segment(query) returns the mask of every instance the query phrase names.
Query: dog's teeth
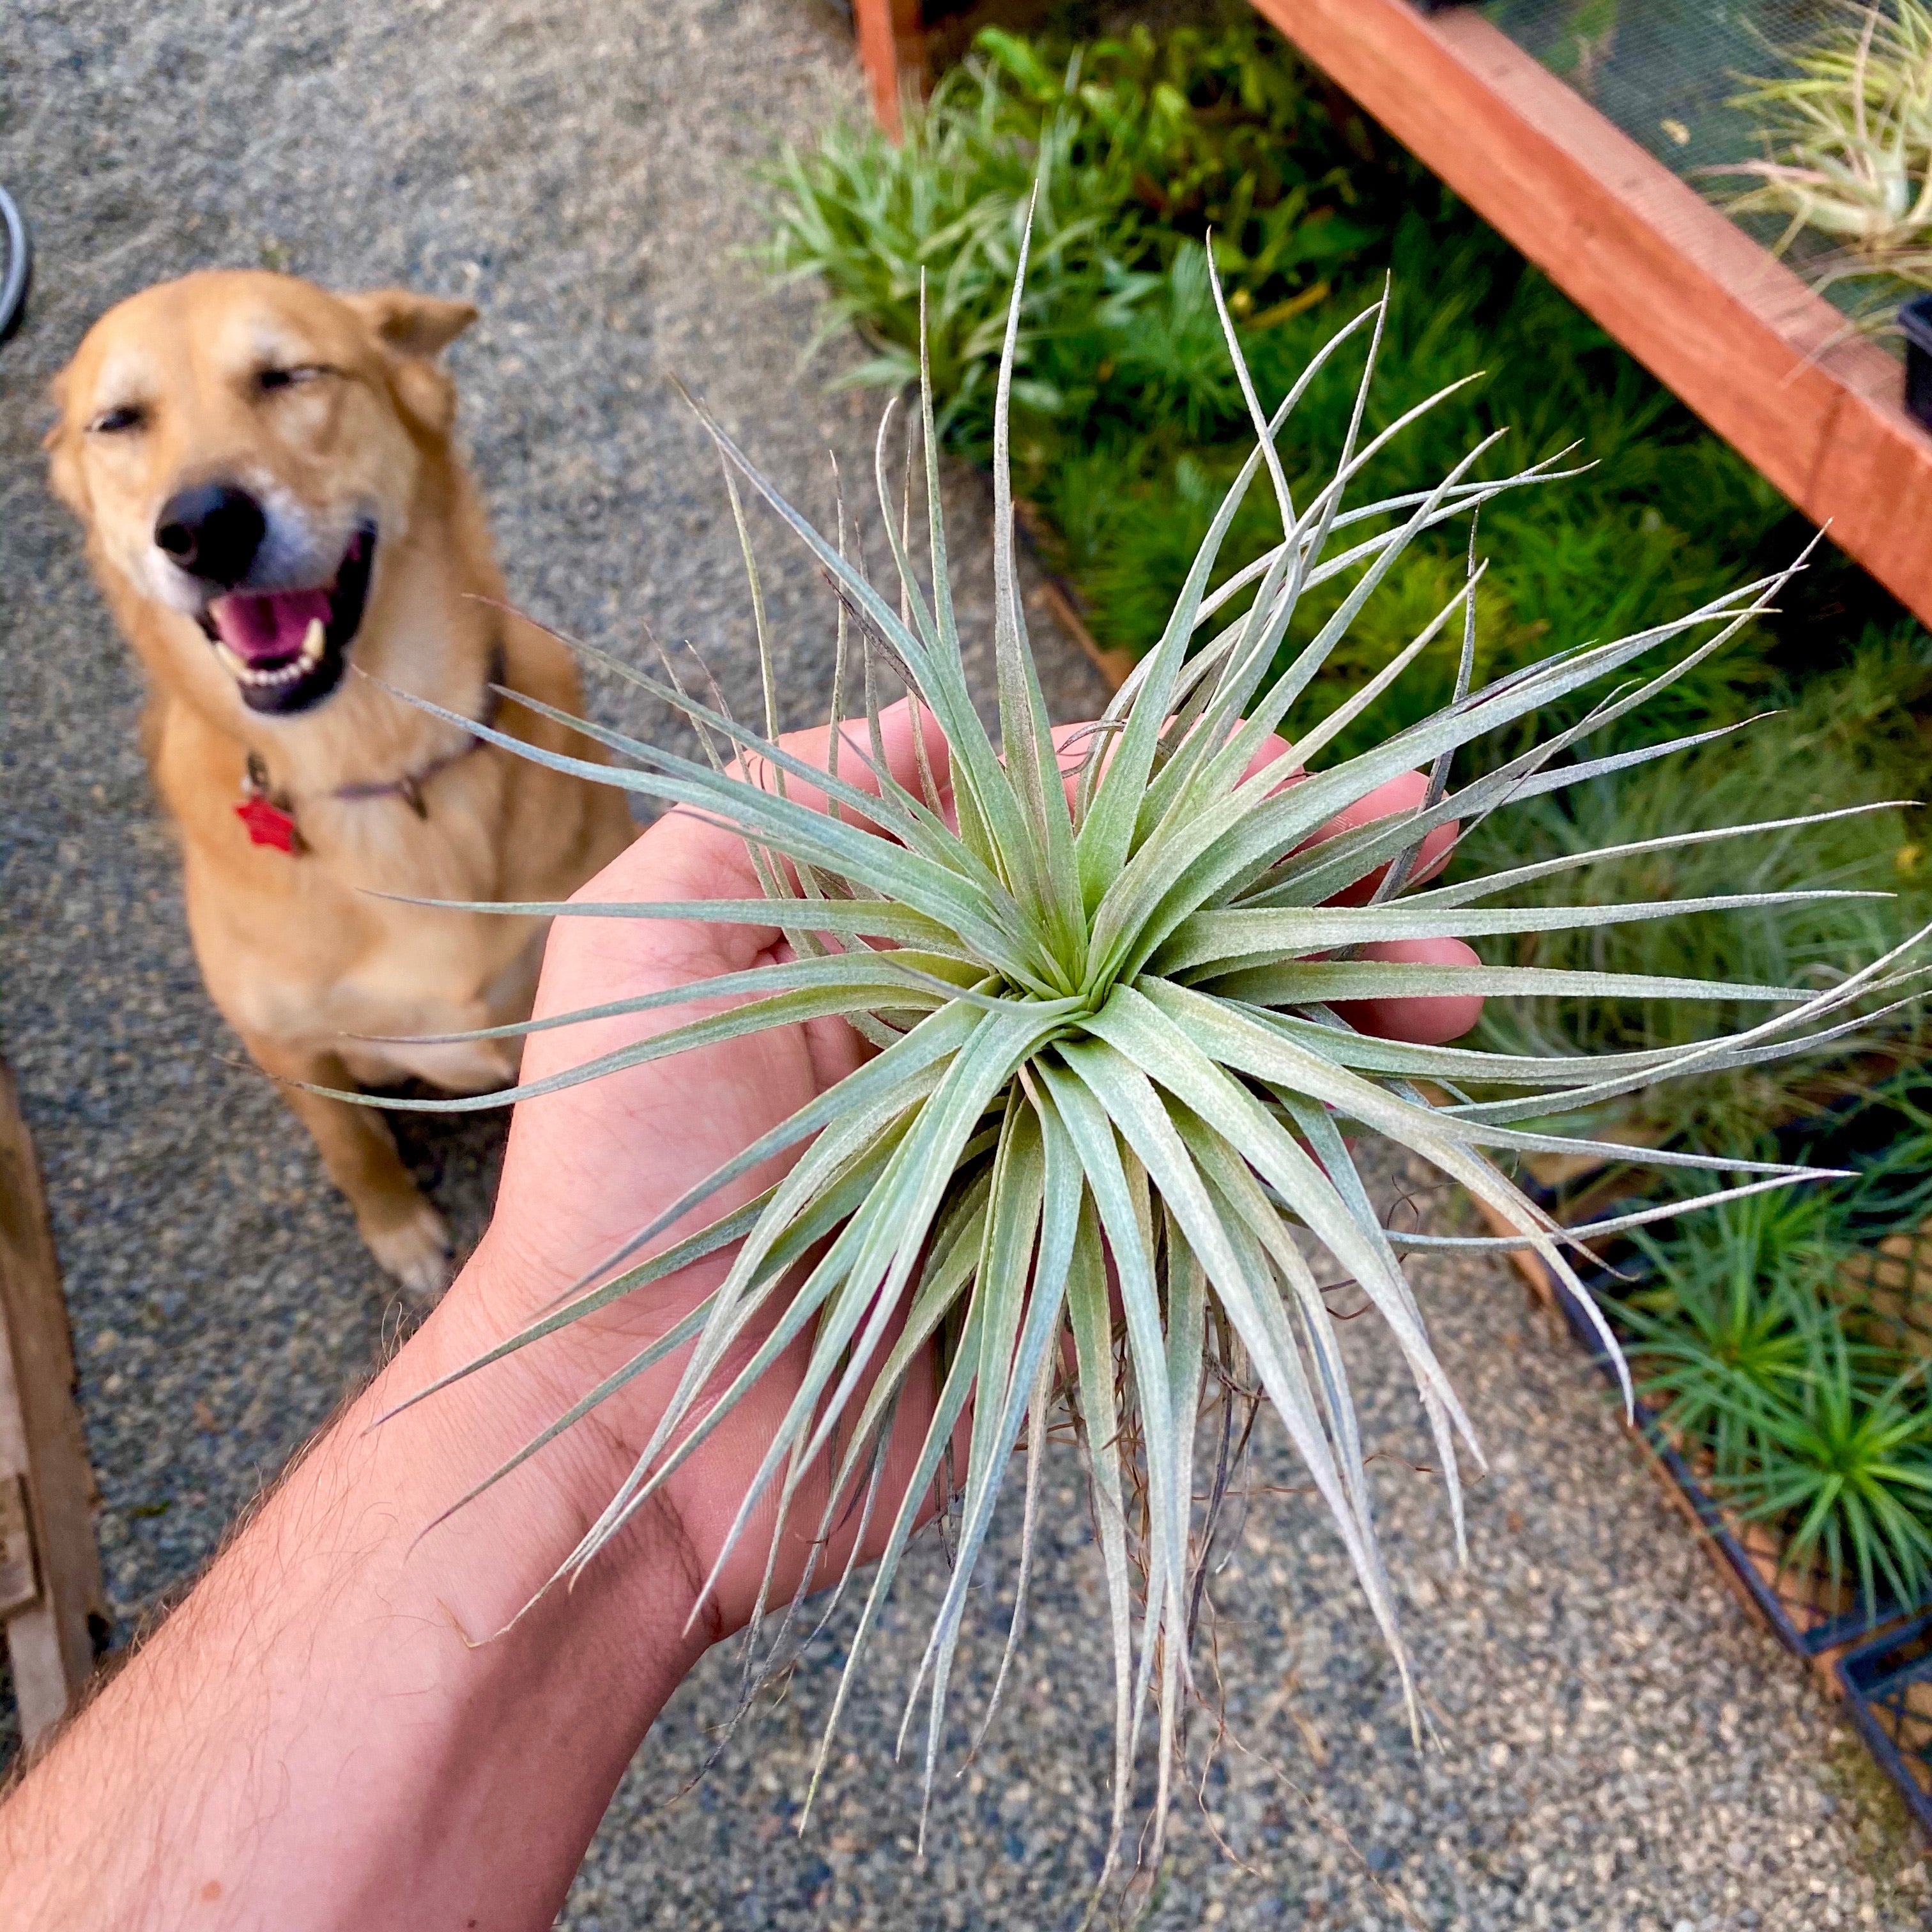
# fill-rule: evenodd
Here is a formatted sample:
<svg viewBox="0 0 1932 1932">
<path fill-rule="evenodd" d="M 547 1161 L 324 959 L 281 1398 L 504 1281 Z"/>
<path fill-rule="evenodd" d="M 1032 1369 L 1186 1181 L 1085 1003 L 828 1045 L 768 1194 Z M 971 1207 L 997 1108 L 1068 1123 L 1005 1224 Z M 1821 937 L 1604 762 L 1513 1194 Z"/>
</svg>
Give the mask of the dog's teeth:
<svg viewBox="0 0 1932 1932">
<path fill-rule="evenodd" d="M 288 685 L 310 673 L 321 660 L 327 644 L 325 622 L 318 617 L 310 621 L 298 656 L 272 667 L 258 667 L 252 665 L 218 636 L 212 641 L 219 661 L 239 682 L 256 688 Z"/>
</svg>

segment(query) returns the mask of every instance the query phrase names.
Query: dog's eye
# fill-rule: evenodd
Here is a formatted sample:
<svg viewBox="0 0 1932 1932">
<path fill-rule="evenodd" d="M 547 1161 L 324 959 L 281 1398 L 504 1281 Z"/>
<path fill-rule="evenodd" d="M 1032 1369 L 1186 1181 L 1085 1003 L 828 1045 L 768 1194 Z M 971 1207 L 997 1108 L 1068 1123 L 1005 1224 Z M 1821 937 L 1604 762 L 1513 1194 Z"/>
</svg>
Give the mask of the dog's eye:
<svg viewBox="0 0 1932 1932">
<path fill-rule="evenodd" d="M 102 412 L 88 425 L 91 434 L 118 434 L 141 428 L 146 421 L 146 412 L 140 406 L 130 405 L 119 406 Z"/>
<path fill-rule="evenodd" d="M 287 368 L 272 368 L 262 370 L 256 376 L 257 388 L 265 392 L 281 390 L 311 381 L 326 373 L 321 365 L 299 365 Z"/>
</svg>

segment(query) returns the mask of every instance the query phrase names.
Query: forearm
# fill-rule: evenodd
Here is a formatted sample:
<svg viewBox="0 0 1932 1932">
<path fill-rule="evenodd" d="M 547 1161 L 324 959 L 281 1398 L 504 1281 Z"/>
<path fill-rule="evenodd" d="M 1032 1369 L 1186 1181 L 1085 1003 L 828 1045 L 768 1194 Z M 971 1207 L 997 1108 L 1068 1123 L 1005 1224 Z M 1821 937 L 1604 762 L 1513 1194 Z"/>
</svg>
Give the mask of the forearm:
<svg viewBox="0 0 1932 1932">
<path fill-rule="evenodd" d="M 549 1418 L 514 1372 L 487 1372 L 371 1432 L 375 1417 L 484 1345 L 474 1300 L 460 1283 L 442 1310 L 279 1486 L 186 1602 L 0 1810 L 0 1924 L 108 1930 L 142 1927 L 548 1928 L 630 1754 L 702 1645 L 682 1633 L 688 1572 L 663 1517 L 648 1515 L 570 1592 L 556 1591 L 500 1636 L 579 1533 L 588 1446 L 561 1444 L 418 1542 L 421 1531 Z"/>
</svg>

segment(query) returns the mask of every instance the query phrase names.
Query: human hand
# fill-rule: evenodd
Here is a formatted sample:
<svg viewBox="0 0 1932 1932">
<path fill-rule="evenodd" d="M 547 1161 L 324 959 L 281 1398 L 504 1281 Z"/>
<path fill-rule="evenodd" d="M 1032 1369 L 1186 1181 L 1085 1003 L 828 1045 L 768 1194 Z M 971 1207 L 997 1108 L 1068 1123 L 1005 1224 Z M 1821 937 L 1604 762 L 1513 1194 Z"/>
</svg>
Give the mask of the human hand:
<svg viewBox="0 0 1932 1932">
<path fill-rule="evenodd" d="M 676 1359 L 635 1380 L 479 1500 L 454 1509 L 465 1491 L 698 1304 L 727 1266 L 716 1256 L 686 1268 L 394 1415 L 396 1405 L 496 1346 L 720 1165 L 850 1072 L 864 1049 L 842 1022 L 754 1034 L 548 1095 L 518 1109 L 494 1225 L 432 1318 L 289 1472 L 194 1591 L 0 1811 L 0 1921 L 137 1927 L 202 1917 L 301 1928 L 551 1924 L 616 1781 L 658 1712 L 706 1646 L 752 1614 L 773 1525 L 769 1504 L 701 1592 L 804 1361 L 804 1344 L 781 1358 L 568 1594 L 541 1587 L 632 1468 L 672 1394 Z M 674 920 L 562 920 L 552 933 L 537 1008 L 547 1016 L 781 958 L 777 931 Z M 586 899 L 674 902 L 756 896 L 758 881 L 738 837 L 682 811 L 664 818 L 586 890 Z M 524 1070 L 536 1079 L 694 1016 L 696 1003 L 532 1036 Z M 1474 1022 L 1473 1001 L 1378 1003 L 1358 1022 L 1413 1037 L 1450 1037 Z M 929 1379 L 915 1371 L 903 1390 L 886 1489 L 902 1495 L 932 1409 Z M 801 1496 L 772 1581 L 782 1602 L 801 1579 L 824 1496 Z M 914 715 L 900 706 L 884 718 L 887 764 L 902 783 L 915 782 Z M 774 1177 L 754 1172 L 707 1202 L 694 1222 L 729 1211 Z M 1424 782 L 1414 776 L 1362 802 L 1352 819 L 1414 803 Z M 849 1526 L 824 1555 L 825 1577 L 855 1555 Z M 806 759 L 824 758 L 824 731 L 788 741 Z M 935 772 L 946 769 L 936 730 L 922 718 Z M 1424 870 L 1447 850 L 1447 827 L 1423 854 Z"/>
<path fill-rule="evenodd" d="M 842 1020 L 826 1019 L 754 1034 L 613 1074 L 523 1104 L 514 1119 L 495 1222 L 452 1300 L 482 1348 L 517 1330 L 688 1190 L 855 1068 L 867 1049 Z M 789 956 L 778 929 L 676 920 L 565 918 L 552 929 L 536 1011 L 544 1018 L 769 964 Z M 796 1341 L 652 1498 L 653 1549 L 680 1552 L 687 1610 L 697 1603 L 761 1459 L 796 1389 L 809 1352 L 809 1336 Z M 728 1252 L 633 1293 L 520 1354 L 512 1374 L 532 1434 L 687 1315 L 728 1272 Z M 695 813 L 670 812 L 579 895 L 589 902 L 756 898 L 760 886 L 742 838 Z M 676 1385 L 682 1354 L 645 1372 L 543 1455 L 568 1468 L 569 1538 L 560 1525 L 554 1562 L 628 1474 Z M 728 1004 L 698 1001 L 534 1034 L 526 1046 L 523 1078 L 540 1080 Z M 741 1626 L 752 1612 L 775 1526 L 776 1502 L 768 1496 L 727 1559 L 698 1615 L 697 1635 L 707 1642 Z M 1474 1024 L 1479 1000 L 1440 998 L 1359 1002 L 1346 1016 L 1365 1030 L 1420 1041 L 1453 1039 Z M 830 1478 L 822 1461 L 790 1516 L 773 1583 L 782 1603 L 803 1573 Z M 883 1493 L 902 1491 L 931 1416 L 932 1384 L 915 1372 L 902 1397 Z M 795 1152 L 734 1181 L 659 1240 L 661 1248 L 736 1208 L 778 1178 Z M 914 711 L 902 702 L 881 718 L 886 764 L 900 784 L 917 788 Z M 1425 781 L 1409 773 L 1374 792 L 1324 830 L 1323 837 L 1417 803 Z M 1377 958 L 1470 962 L 1474 956 L 1460 940 L 1402 941 L 1364 950 Z M 928 760 L 948 802 L 945 742 L 929 713 L 918 713 Z M 830 738 L 822 728 L 788 736 L 785 747 L 807 763 L 824 764 Z M 852 1553 L 850 1522 L 820 1555 L 820 1578 L 835 1576 Z M 1417 870 L 1424 877 L 1446 858 L 1455 828 L 1443 826 L 1426 841 Z M 720 1388 L 769 1332 L 759 1327 L 740 1340 L 720 1376 Z M 877 788 L 858 756 L 842 755 L 840 775 L 865 790 Z M 791 796 L 824 809 L 824 800 L 792 782 Z M 1281 758 L 1287 748 L 1271 740 L 1256 766 Z M 1372 878 L 1344 896 L 1366 897 Z"/>
</svg>

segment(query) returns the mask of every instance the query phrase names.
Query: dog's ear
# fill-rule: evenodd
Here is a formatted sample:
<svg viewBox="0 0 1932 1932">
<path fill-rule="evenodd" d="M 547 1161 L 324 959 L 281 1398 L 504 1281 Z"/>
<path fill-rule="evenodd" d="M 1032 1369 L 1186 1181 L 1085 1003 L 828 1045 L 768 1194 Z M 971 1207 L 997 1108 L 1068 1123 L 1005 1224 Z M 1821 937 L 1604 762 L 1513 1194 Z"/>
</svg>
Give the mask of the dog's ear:
<svg viewBox="0 0 1932 1932">
<path fill-rule="evenodd" d="M 456 394 L 449 377 L 434 361 L 440 351 L 477 319 L 478 310 L 470 303 L 445 300 L 399 289 L 388 288 L 344 296 L 342 301 L 366 323 L 385 353 L 398 406 L 422 428 L 438 436 L 447 434 L 454 418 Z"/>
<path fill-rule="evenodd" d="M 433 358 L 478 319 L 478 311 L 473 304 L 420 295 L 402 289 L 386 288 L 344 296 L 341 298 L 361 316 L 386 348 L 404 356 Z"/>
<path fill-rule="evenodd" d="M 49 453 L 50 484 L 56 494 L 78 515 L 87 516 L 88 500 L 86 484 L 77 458 L 76 439 L 70 433 L 66 411 L 68 371 L 63 370 L 54 378 L 50 388 L 50 398 L 57 413 L 56 420 L 43 439 L 43 446 Z"/>
</svg>

